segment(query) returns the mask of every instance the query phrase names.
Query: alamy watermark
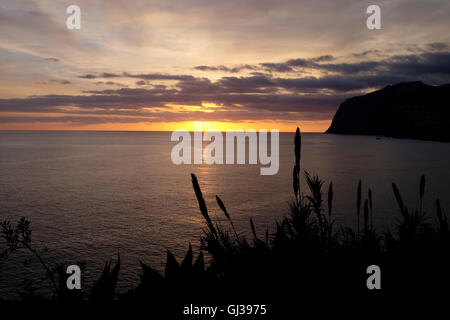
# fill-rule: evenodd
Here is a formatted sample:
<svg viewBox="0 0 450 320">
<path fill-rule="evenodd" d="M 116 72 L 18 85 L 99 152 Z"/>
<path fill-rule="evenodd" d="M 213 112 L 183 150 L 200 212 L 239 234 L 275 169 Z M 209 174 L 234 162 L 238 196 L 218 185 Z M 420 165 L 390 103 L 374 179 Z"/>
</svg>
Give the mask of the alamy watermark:
<svg viewBox="0 0 450 320">
<path fill-rule="evenodd" d="M 71 265 L 67 267 L 66 274 L 68 274 L 67 280 L 66 281 L 66 285 L 69 290 L 71 290 L 75 289 L 80 290 L 81 288 L 81 270 L 79 266 L 77 265 Z"/>
<path fill-rule="evenodd" d="M 79 6 L 77 5 L 71 5 L 67 7 L 66 12 L 69 15 L 66 20 L 66 25 L 69 30 L 72 30 L 77 29 L 77 30 L 81 29 L 81 10 Z"/>
<path fill-rule="evenodd" d="M 172 149 L 171 156 L 172 162 L 177 165 L 184 164 L 224 164 L 224 154 L 226 153 L 225 160 L 225 164 L 245 164 L 248 157 L 248 164 L 255 165 L 259 163 L 264 166 L 260 168 L 260 175 L 274 175 L 278 173 L 279 167 L 279 129 L 271 129 L 269 142 L 267 130 L 261 129 L 257 131 L 253 129 L 243 130 L 226 130 L 225 133 L 217 132 L 202 131 L 202 122 L 195 122 L 193 136 L 193 150 L 192 146 L 191 132 L 184 130 L 177 130 L 171 133 L 171 141 L 179 141 Z M 204 147 L 203 142 L 210 142 Z M 269 156 L 268 143 L 270 144 L 270 154 Z M 248 154 L 245 152 L 248 148 Z"/>
<path fill-rule="evenodd" d="M 381 10 L 379 6 L 377 5 L 369 5 L 366 10 L 366 13 L 371 15 L 367 18 L 366 23 L 366 25 L 369 30 L 380 30 L 381 28 Z"/>
<path fill-rule="evenodd" d="M 72 30 L 77 30 L 81 29 L 81 8 L 77 5 L 73 4 L 66 7 L 66 13 L 70 15 L 67 17 L 66 22 L 67 29 Z M 380 6 L 376 5 L 369 5 L 366 10 L 366 14 L 370 15 L 366 18 L 366 25 L 369 30 L 381 30 L 381 11 Z"/>
</svg>

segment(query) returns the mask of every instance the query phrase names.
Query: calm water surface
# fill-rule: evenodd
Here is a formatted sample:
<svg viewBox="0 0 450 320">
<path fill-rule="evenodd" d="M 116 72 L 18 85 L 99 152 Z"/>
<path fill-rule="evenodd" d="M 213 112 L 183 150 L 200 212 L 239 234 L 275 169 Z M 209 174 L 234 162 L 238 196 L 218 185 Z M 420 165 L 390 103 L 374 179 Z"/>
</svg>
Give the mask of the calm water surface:
<svg viewBox="0 0 450 320">
<path fill-rule="evenodd" d="M 50 262 L 81 263 L 85 266 L 83 285 L 88 288 L 100 273 L 104 262 L 120 253 L 123 260 L 118 291 L 125 291 L 138 281 L 139 260 L 161 270 L 167 248 L 181 258 L 190 242 L 197 246 L 203 223 L 191 185 L 190 173 L 197 174 L 211 214 L 221 215 L 215 202 L 215 194 L 221 196 L 239 231 L 245 233 L 249 231 L 249 217 L 253 218 L 257 229 L 261 234 L 277 220 L 287 213 L 287 203 L 292 194 L 293 134 L 280 134 L 280 171 L 275 176 L 260 176 L 259 171 L 260 165 L 219 165 L 207 166 L 173 165 L 170 159 L 170 150 L 175 143 L 170 141 L 170 133 L 144 132 L 4 132 L 0 133 L 0 219 L 16 219 L 24 215 L 31 220 L 33 244 L 39 248 L 48 247 L 49 251 L 43 255 Z M 363 190 L 372 189 L 374 202 L 374 223 L 380 230 L 393 225 L 398 214 L 390 183 L 396 182 L 410 207 L 417 207 L 419 176 L 424 173 L 427 179 L 425 209 L 434 214 L 435 197 L 440 197 L 444 211 L 448 212 L 450 207 L 450 144 L 386 138 L 378 140 L 374 137 L 313 134 L 302 134 L 302 168 L 320 175 L 328 184 L 332 179 L 335 192 L 334 213 L 337 224 L 355 225 L 356 188 L 359 178 L 363 180 Z M 0 268 L 0 298 L 13 298 L 23 279 L 42 275 L 43 271 L 29 255 L 17 254 L 3 262 Z"/>
</svg>

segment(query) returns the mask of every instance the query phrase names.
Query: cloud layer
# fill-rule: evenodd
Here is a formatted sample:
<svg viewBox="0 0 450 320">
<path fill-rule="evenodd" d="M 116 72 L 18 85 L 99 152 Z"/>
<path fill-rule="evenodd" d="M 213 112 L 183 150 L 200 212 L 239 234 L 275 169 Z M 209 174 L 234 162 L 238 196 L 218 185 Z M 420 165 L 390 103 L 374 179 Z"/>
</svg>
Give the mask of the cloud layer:
<svg viewBox="0 0 450 320">
<path fill-rule="evenodd" d="M 234 122 L 251 121 L 330 121 L 339 103 L 347 98 L 399 82 L 420 80 L 430 84 L 450 83 L 450 41 L 448 20 L 450 5 L 447 1 L 404 0 L 381 1 L 383 30 L 369 31 L 365 28 L 366 4 L 349 0 L 335 1 L 254 0 L 244 1 L 195 0 L 155 2 L 132 0 L 125 7 L 122 1 L 110 0 L 107 5 L 94 1 L 79 1 L 83 17 L 81 30 L 73 32 L 65 29 L 65 4 L 52 1 L 29 1 L 27 5 L 16 2 L 5 3 L 1 10 L 0 51 L 0 128 L 8 128 L 8 124 L 31 123 L 65 123 L 75 125 L 110 123 L 165 123 L 201 120 Z"/>
<path fill-rule="evenodd" d="M 0 112 L 25 113 L 19 117 L 5 117 L 0 121 L 26 121 L 26 113 L 59 113 L 59 118 L 41 116 L 38 121 L 52 121 L 85 122 L 105 121 L 105 116 L 117 116 L 109 121 L 118 122 L 122 121 L 143 122 L 211 120 L 232 121 L 259 120 L 288 120 L 295 116 L 307 120 L 329 120 L 339 104 L 347 97 L 390 84 L 403 81 L 422 80 L 429 83 L 442 83 L 450 81 L 450 51 L 429 51 L 409 55 L 397 55 L 383 59 L 351 62 L 336 62 L 334 56 L 326 55 L 309 59 L 290 59 L 284 62 L 247 65 L 236 72 L 234 66 L 214 66 L 201 68 L 204 73 L 204 77 L 182 74 L 171 74 L 149 73 L 136 74 L 127 72 L 117 73 L 91 73 L 79 75 L 79 79 L 120 86 L 120 82 L 109 81 L 114 78 L 123 81 L 129 79 L 138 80 L 136 88 L 122 87 L 116 89 L 86 90 L 77 95 L 43 95 L 12 99 L 0 99 Z M 206 73 L 220 68 L 223 72 L 237 74 L 232 76 L 223 76 L 215 80 L 209 79 Z M 445 44 L 430 44 L 429 49 L 446 49 Z M 207 108 L 198 108 L 206 103 L 215 104 L 213 112 Z M 243 71 L 252 71 L 252 74 L 238 75 Z M 57 82 L 61 84 L 71 83 L 66 80 Z"/>
</svg>

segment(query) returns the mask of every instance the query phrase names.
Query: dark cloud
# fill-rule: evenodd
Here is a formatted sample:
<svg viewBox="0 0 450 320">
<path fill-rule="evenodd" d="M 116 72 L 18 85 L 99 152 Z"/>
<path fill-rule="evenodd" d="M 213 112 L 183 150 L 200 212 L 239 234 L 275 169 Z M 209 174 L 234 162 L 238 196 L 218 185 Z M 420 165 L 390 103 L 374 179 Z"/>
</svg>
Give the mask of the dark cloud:
<svg viewBox="0 0 450 320">
<path fill-rule="evenodd" d="M 186 81 L 193 80 L 195 76 L 189 75 L 177 75 L 161 74 L 157 73 L 139 74 L 131 74 L 124 72 L 122 77 L 135 78 L 146 80 L 167 80 Z"/>
<path fill-rule="evenodd" d="M 324 55 L 308 59 L 292 59 L 286 62 L 279 63 L 269 62 L 260 63 L 259 65 L 253 65 L 245 64 L 231 67 L 223 66 L 224 65 L 216 66 L 197 66 L 193 69 L 204 71 L 220 71 L 234 73 L 240 72 L 246 70 L 257 71 L 263 69 L 266 71 L 275 72 L 289 72 L 294 71 L 293 67 L 314 67 L 318 61 L 319 62 L 331 61 L 335 59 L 335 57 L 331 55 Z"/>
<path fill-rule="evenodd" d="M 142 89 L 140 88 L 123 88 L 115 90 L 110 89 L 106 90 L 97 90 L 83 91 L 83 93 L 88 93 L 98 95 L 111 95 L 132 96 L 148 96 L 156 94 L 173 94 L 177 92 L 177 91 L 173 89 L 171 90 L 167 90 L 164 88 Z"/>
<path fill-rule="evenodd" d="M 378 60 L 370 60 L 350 62 L 329 63 L 337 58 L 331 55 L 325 55 L 308 59 L 301 58 L 288 60 L 284 62 L 266 62 L 251 66 L 246 65 L 246 69 L 253 70 L 252 75 L 257 76 L 268 72 L 283 73 L 297 72 L 307 70 L 346 75 L 369 74 L 385 74 L 390 72 L 398 75 L 421 76 L 426 76 L 432 74 L 440 74 L 445 75 L 449 74 L 450 66 L 450 52 L 443 50 L 449 46 L 444 43 L 432 43 L 426 46 L 433 49 L 430 51 L 426 51 L 422 48 L 416 48 L 415 53 L 404 55 L 398 55 Z M 199 66 L 195 69 L 206 71 L 219 71 L 238 72 L 242 70 L 237 68 L 229 68 L 225 66 Z M 379 50 L 369 50 L 361 53 L 353 54 L 352 57 L 363 58 L 371 56 L 380 56 Z"/>
<path fill-rule="evenodd" d="M 332 72 L 344 74 L 355 74 L 359 73 L 375 71 L 376 68 L 380 67 L 381 63 L 377 61 L 366 61 L 362 62 L 348 63 L 328 64 L 324 64 L 316 65 L 315 68 L 329 72 Z"/>
<path fill-rule="evenodd" d="M 0 123 L 22 123 L 26 122 L 43 123 L 52 123 L 57 122 L 79 124 L 91 124 L 114 123 L 131 123 L 146 122 L 150 122 L 153 120 L 149 117 L 136 117 L 130 118 L 126 117 L 122 118 L 118 117 L 105 117 L 100 115 L 95 117 L 89 116 L 73 116 L 68 115 L 64 116 L 42 116 L 38 118 L 32 118 L 24 116 L 20 117 L 15 116 L 11 117 L 4 117 L 0 118 Z"/>
<path fill-rule="evenodd" d="M 393 56 L 380 60 L 372 60 L 357 62 L 331 63 L 318 63 L 311 60 L 303 59 L 295 59 L 289 60 L 283 63 L 266 63 L 261 65 L 267 70 L 281 72 L 293 71 L 296 67 L 307 68 L 328 73 L 330 72 L 343 75 L 370 74 L 383 74 L 390 73 L 398 75 L 426 77 L 431 74 L 439 74 L 444 76 L 450 74 L 450 52 L 438 51 L 440 52 L 425 52 L 414 54 Z M 435 47 L 443 48 L 443 44 L 435 44 Z M 361 55 L 368 55 L 374 52 L 361 53 Z M 448 77 L 444 77 L 442 81 L 448 81 Z"/>
<path fill-rule="evenodd" d="M 220 90 L 220 91 L 230 93 L 273 93 L 278 91 L 277 84 L 273 80 L 273 79 L 266 76 L 251 76 L 249 77 L 224 77 L 218 80 L 216 84 Z"/>
<path fill-rule="evenodd" d="M 335 59 L 332 55 L 331 55 L 324 55 L 314 58 L 313 58 L 310 60 L 316 62 L 331 61 Z"/>
<path fill-rule="evenodd" d="M 228 79 L 218 83 L 207 82 L 208 86 L 202 86 L 203 81 L 184 82 L 180 84 L 177 90 L 160 87 L 149 89 L 137 89 L 123 88 L 115 90 L 87 91 L 83 93 L 91 95 L 57 95 L 37 96 L 20 99 L 0 99 L 0 112 L 40 112 L 44 113 L 51 112 L 67 114 L 88 114 L 100 116 L 107 115 L 120 115 L 149 116 L 149 109 L 156 108 L 163 108 L 167 110 L 164 114 L 159 112 L 151 117 L 166 121 L 178 121 L 212 116 L 220 119 L 251 120 L 250 115 L 259 119 L 272 119 L 275 112 L 315 112 L 329 118 L 344 95 L 302 95 L 294 93 L 250 94 L 246 92 L 239 93 L 232 89 L 234 79 Z M 166 106 L 170 104 L 189 105 L 201 105 L 203 101 L 212 102 L 220 106 L 215 112 L 210 115 L 200 111 L 172 111 Z M 270 85 L 270 81 L 266 83 L 263 79 L 253 79 L 255 87 L 266 85 Z M 68 106 L 75 107 L 75 109 L 62 108 L 62 106 Z M 215 90 L 210 91 L 211 85 Z M 249 80 L 248 85 L 253 82 Z"/>
<path fill-rule="evenodd" d="M 106 85 L 115 86 L 124 87 L 128 87 L 128 86 L 124 84 L 119 82 L 109 81 L 98 81 L 97 80 L 96 85 Z"/>
<path fill-rule="evenodd" d="M 59 62 L 59 59 L 57 58 L 49 57 L 51 58 L 47 58 L 44 60 L 55 62 Z"/>
<path fill-rule="evenodd" d="M 261 63 L 261 65 L 266 71 L 277 72 L 290 72 L 294 70 L 286 63 Z"/>
<path fill-rule="evenodd" d="M 72 83 L 71 81 L 65 80 L 58 80 L 55 79 L 51 80 L 51 82 L 58 83 L 63 85 L 67 85 Z"/>
<path fill-rule="evenodd" d="M 90 74 L 80 75 L 79 78 L 88 79 L 108 78 L 114 78 L 123 77 L 119 74 L 109 73 L 103 73 L 98 75 Z"/>
<path fill-rule="evenodd" d="M 235 73 L 239 72 L 243 70 L 255 70 L 256 66 L 245 64 L 246 65 L 242 65 L 231 67 L 227 67 L 222 65 L 220 66 L 198 66 L 194 67 L 195 70 L 206 71 L 221 71 L 226 72 Z"/>
<path fill-rule="evenodd" d="M 449 45 L 446 43 L 439 42 L 435 42 L 427 45 L 428 48 L 432 50 L 444 50 L 449 48 Z"/>
<path fill-rule="evenodd" d="M 368 50 L 358 53 L 353 53 L 352 56 L 358 58 L 364 58 L 371 55 L 375 55 L 377 56 L 381 54 L 382 53 L 378 50 Z"/>
<path fill-rule="evenodd" d="M 78 76 L 79 78 L 86 79 L 93 79 L 116 78 L 136 78 L 146 80 L 178 80 L 176 81 L 185 80 L 191 80 L 195 78 L 191 75 L 174 75 L 154 73 L 144 74 L 132 74 L 125 72 L 121 74 L 110 73 L 92 74 L 87 74 Z"/>
<path fill-rule="evenodd" d="M 0 99 L 0 112 L 24 112 L 23 117 L 4 117 L 1 122 L 40 121 L 56 121 L 56 117 L 48 117 L 44 113 L 61 113 L 60 121 L 85 123 L 118 122 L 140 122 L 206 120 L 235 121 L 250 120 L 290 120 L 300 117 L 305 120 L 323 120 L 331 118 L 340 102 L 349 97 L 399 82 L 420 80 L 434 84 L 450 81 L 450 52 L 443 50 L 444 46 L 440 44 L 430 44 L 433 50 L 411 54 L 397 55 L 378 60 L 369 59 L 364 61 L 341 62 L 333 56 L 327 55 L 306 59 L 290 59 L 280 63 L 270 62 L 252 65 L 240 65 L 240 68 L 253 71 L 248 75 L 222 77 L 214 81 L 209 78 L 183 74 L 141 73 L 105 73 L 80 75 L 82 79 L 102 79 L 97 84 L 112 85 L 121 85 L 121 83 L 107 79 L 126 78 L 136 79 L 136 86 L 148 85 L 148 87 L 128 88 L 123 85 L 118 89 L 95 90 L 87 90 L 78 95 L 46 95 L 15 99 Z M 213 112 L 205 112 L 201 109 L 177 108 L 173 105 L 200 106 L 206 101 L 217 105 Z M 216 67 L 198 66 L 197 70 L 212 70 L 229 72 L 238 66 L 220 66 Z M 317 76 L 299 76 L 299 73 L 282 75 L 286 72 L 302 70 L 311 69 Z M 171 85 L 151 84 L 149 80 L 172 80 Z M 357 54 L 361 57 L 373 57 L 379 53 L 375 51 L 368 51 Z M 42 113 L 43 117 L 38 119 L 25 116 L 27 112 Z M 66 80 L 51 80 L 60 83 Z M 109 116 L 115 117 L 112 121 Z"/>
<path fill-rule="evenodd" d="M 379 75 L 372 76 L 368 75 L 366 76 L 355 76 L 351 77 L 345 76 L 327 76 L 320 78 L 312 77 L 288 79 L 278 78 L 275 82 L 278 86 L 284 89 L 296 91 L 308 91 L 312 89 L 318 89 L 339 92 L 344 92 L 361 90 L 379 87 L 391 83 L 405 81 L 405 78 L 395 76 Z"/>
<path fill-rule="evenodd" d="M 384 65 L 390 72 L 412 76 L 441 75 L 444 81 L 448 81 L 450 73 L 450 52 L 429 52 L 418 55 L 405 55 L 395 56 L 385 61 Z"/>
<path fill-rule="evenodd" d="M 279 72 L 290 72 L 294 71 L 298 68 L 305 68 L 322 71 L 340 73 L 347 74 L 351 74 L 370 71 L 374 70 L 380 63 L 377 61 L 370 61 L 347 63 L 319 63 L 317 62 L 330 61 L 330 59 L 292 59 L 285 62 L 279 63 L 262 63 L 261 65 L 266 71 Z"/>
<path fill-rule="evenodd" d="M 86 79 L 93 79 L 102 78 L 91 74 L 87 74 L 85 75 L 80 75 L 79 78 Z"/>
</svg>

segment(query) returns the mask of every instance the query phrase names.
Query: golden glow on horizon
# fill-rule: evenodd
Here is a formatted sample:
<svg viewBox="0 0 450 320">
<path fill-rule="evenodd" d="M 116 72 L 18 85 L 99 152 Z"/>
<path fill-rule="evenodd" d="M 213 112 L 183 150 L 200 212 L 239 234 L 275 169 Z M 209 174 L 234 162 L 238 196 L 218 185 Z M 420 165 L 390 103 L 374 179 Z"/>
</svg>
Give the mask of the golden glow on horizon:
<svg viewBox="0 0 450 320">
<path fill-rule="evenodd" d="M 57 109 L 64 111 L 73 111 L 69 114 L 56 112 L 47 113 L 37 112 L 0 112 L 0 116 L 7 120 L 8 117 L 15 118 L 19 118 L 24 117 L 23 122 L 15 121 L 0 123 L 0 130 L 29 130 L 96 131 L 169 131 L 182 130 L 195 131 L 195 121 L 191 120 L 183 121 L 169 121 L 163 122 L 155 116 L 162 111 L 168 111 L 164 108 L 143 108 L 147 115 L 143 117 L 138 117 L 127 114 L 125 109 L 124 114 L 108 115 L 101 115 L 100 123 L 95 123 L 95 118 L 100 116 L 97 114 L 78 114 L 79 108 L 75 106 L 61 106 Z M 210 119 L 213 115 L 209 114 L 217 109 L 224 108 L 224 106 L 209 102 L 202 102 L 201 105 L 177 105 L 171 104 L 165 106 L 175 115 L 180 112 L 186 112 L 188 118 L 193 118 L 192 112 L 198 113 L 199 120 L 202 118 L 202 113 L 208 113 L 208 119 L 202 121 L 202 131 L 216 131 L 223 132 L 227 130 L 246 130 L 253 129 L 257 131 L 261 129 L 265 129 L 269 131 L 272 129 L 277 129 L 281 132 L 294 132 L 298 125 L 303 132 L 323 132 L 327 130 L 331 123 L 331 119 L 327 120 L 308 121 L 304 120 L 252 120 L 220 121 Z M 76 121 L 71 122 L 71 117 L 75 117 Z M 63 121 L 64 117 L 68 117 L 67 121 Z"/>
<path fill-rule="evenodd" d="M 88 124 L 83 125 L 78 123 L 63 122 L 59 121 L 51 122 L 37 122 L 22 122 L 0 123 L 0 130 L 34 130 L 89 131 L 173 131 L 182 129 L 192 131 L 194 131 L 194 121 L 176 122 L 118 123 L 110 123 Z M 277 129 L 281 132 L 294 132 L 298 125 L 303 132 L 324 132 L 331 125 L 331 120 L 322 120 L 320 121 L 274 121 L 270 122 L 254 121 L 227 122 L 213 121 L 202 122 L 202 127 L 203 131 L 221 131 L 242 129 L 244 130 L 253 129 L 257 130 L 262 129 Z"/>
</svg>

